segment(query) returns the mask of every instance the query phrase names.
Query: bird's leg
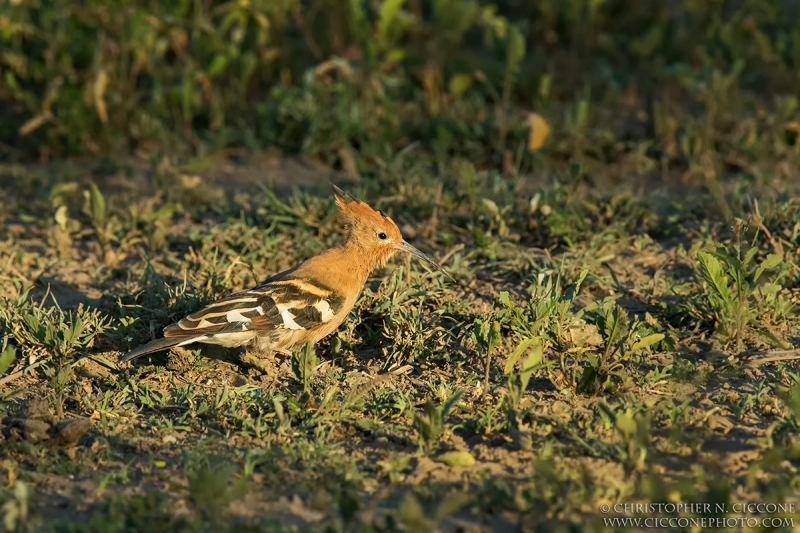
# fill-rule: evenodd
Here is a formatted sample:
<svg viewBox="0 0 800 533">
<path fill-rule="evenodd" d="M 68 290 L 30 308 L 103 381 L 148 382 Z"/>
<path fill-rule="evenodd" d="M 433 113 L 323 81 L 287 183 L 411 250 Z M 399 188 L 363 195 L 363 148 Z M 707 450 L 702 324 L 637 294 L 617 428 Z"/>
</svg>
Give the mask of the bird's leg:
<svg viewBox="0 0 800 533">
<path fill-rule="evenodd" d="M 246 373 L 250 373 L 250 371 L 255 370 L 263 374 L 270 374 L 257 355 L 253 354 L 247 347 L 240 347 L 233 350 L 232 357 L 233 361 Z"/>
<path fill-rule="evenodd" d="M 270 369 L 266 362 L 272 356 L 279 354 L 291 357 L 293 353 L 288 350 L 259 348 L 258 344 L 254 344 L 247 349 L 242 350 L 238 358 L 239 363 L 246 369 L 255 369 L 265 374 L 270 375 L 274 374 L 274 368 Z"/>
</svg>

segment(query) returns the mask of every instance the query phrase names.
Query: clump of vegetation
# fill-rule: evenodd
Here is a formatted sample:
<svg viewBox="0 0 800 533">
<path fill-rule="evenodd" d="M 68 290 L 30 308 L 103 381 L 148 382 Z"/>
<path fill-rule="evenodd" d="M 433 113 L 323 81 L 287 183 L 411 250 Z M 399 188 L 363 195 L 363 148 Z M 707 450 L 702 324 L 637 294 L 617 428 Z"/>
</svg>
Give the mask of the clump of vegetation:
<svg viewBox="0 0 800 533">
<path fill-rule="evenodd" d="M 754 260 L 759 250 L 754 242 L 745 253 L 738 241 L 730 248 L 719 244 L 715 250 L 697 252 L 697 259 L 704 290 L 700 298 L 704 305 L 698 310 L 702 312 L 710 311 L 715 320 L 714 333 L 723 343 L 734 345 L 738 351 L 743 351 L 744 339 L 753 331 L 777 346 L 783 346 L 783 342 L 770 330 L 783 323 L 792 315 L 794 304 L 781 291 L 780 279 L 784 276 L 780 268 L 784 260 L 782 254 L 770 253 L 758 263 Z M 761 278 L 768 275 L 766 282 Z"/>
</svg>

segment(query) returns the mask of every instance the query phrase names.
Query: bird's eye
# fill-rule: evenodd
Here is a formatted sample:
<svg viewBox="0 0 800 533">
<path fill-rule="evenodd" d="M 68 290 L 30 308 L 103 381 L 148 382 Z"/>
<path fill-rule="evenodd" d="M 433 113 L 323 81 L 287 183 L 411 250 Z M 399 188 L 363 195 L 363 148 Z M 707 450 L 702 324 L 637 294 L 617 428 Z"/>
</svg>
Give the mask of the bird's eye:
<svg viewBox="0 0 800 533">
<path fill-rule="evenodd" d="M 379 239 L 383 240 L 387 239 L 387 234 L 384 232 L 379 232 L 377 236 L 378 236 Z"/>
</svg>

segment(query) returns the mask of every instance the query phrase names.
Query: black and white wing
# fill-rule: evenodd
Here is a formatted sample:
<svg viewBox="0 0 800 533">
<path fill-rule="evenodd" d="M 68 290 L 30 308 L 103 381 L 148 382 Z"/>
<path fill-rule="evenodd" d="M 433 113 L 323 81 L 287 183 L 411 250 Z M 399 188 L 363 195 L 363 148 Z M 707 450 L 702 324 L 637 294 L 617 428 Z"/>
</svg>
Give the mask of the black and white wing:
<svg viewBox="0 0 800 533">
<path fill-rule="evenodd" d="M 273 281 L 269 280 L 252 289 L 232 294 L 211 304 L 164 329 L 164 338 L 156 340 L 124 355 L 119 361 L 124 362 L 145 354 L 175 346 L 181 346 L 199 342 L 207 342 L 231 347 L 246 344 L 254 338 L 264 336 L 280 336 L 282 332 L 305 330 L 310 333 L 328 324 L 341 313 L 346 298 L 332 289 L 311 281 L 298 279 L 282 279 Z"/>
</svg>

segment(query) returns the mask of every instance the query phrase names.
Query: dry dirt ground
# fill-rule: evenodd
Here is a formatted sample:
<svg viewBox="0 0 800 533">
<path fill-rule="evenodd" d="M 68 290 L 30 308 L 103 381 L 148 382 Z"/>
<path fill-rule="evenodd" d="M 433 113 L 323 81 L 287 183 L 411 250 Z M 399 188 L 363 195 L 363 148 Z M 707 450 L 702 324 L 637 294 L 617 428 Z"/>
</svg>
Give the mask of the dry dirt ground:
<svg viewBox="0 0 800 533">
<path fill-rule="evenodd" d="M 798 365 L 792 358 L 800 333 L 793 319 L 770 323 L 760 302 L 751 304 L 759 318 L 742 337 L 742 349 L 712 336 L 693 251 L 711 241 L 730 239 L 729 230 L 711 228 L 691 206 L 668 215 L 638 214 L 607 199 L 592 211 L 576 200 L 552 205 L 575 231 L 573 244 L 543 237 L 536 219 L 511 214 L 504 234 L 501 215 L 483 212 L 466 224 L 453 199 L 431 206 L 437 187 L 418 183 L 383 194 L 369 188 L 369 201 L 384 203 L 411 242 L 438 258 L 459 282 L 455 285 L 400 257 L 374 275 L 346 326 L 319 345 L 304 379 L 300 358 L 269 357 L 252 364 L 222 349 L 176 350 L 117 365 L 118 357 L 201 303 L 259 280 L 340 240 L 326 183 L 331 176 L 341 187 L 368 192 L 360 184 L 293 160 L 266 158 L 242 163 L 207 161 L 192 169 L 133 162 L 107 168 L 3 168 L 0 270 L 4 330 L 17 356 L 0 381 L 0 417 L 5 417 L 0 455 L 5 516 L 24 505 L 29 514 L 14 527 L 34 531 L 193 531 L 392 530 L 503 531 L 608 530 L 600 505 L 619 502 L 766 502 L 798 504 L 797 406 L 785 392 L 798 388 Z M 536 300 L 536 282 L 561 272 L 559 291 L 573 285 L 583 268 L 589 272 L 570 309 L 569 346 L 547 345 L 544 356 L 552 365 L 535 371 L 515 404 L 512 387 L 519 372 L 506 373 L 506 361 L 521 342 L 520 329 L 500 313 L 503 291 L 523 308 Z M 584 392 L 575 390 L 590 357 L 606 354 L 606 339 L 596 318 L 610 297 L 642 334 L 664 333 L 664 340 L 625 359 L 617 353 L 607 387 Z M 481 320 L 503 324 L 486 383 L 487 342 L 477 332 Z M 83 207 L 89 182 L 97 183 L 105 201 L 104 220 Z M 84 339 L 69 344 L 63 329 L 49 338 L 46 328 L 72 324 L 82 316 Z M 798 300 L 796 265 L 779 281 L 786 299 Z M 425 454 L 425 414 L 444 424 Z M 785 265 L 800 264 L 796 246 L 783 248 Z M 435 412 L 458 390 L 463 394 L 443 417 Z M 776 347 L 755 332 L 762 326 L 784 344 Z M 45 313 L 37 325 L 23 321 L 35 308 Z M 13 491 L 19 480 L 32 490 L 26 497 Z M 488 228 L 482 244 L 472 226 Z M 783 515 L 800 527 L 797 512 Z M 69 367 L 60 394 L 58 376 Z M 45 424 L 38 435 L 30 420 Z M 55 215 L 63 204 L 68 221 Z"/>
</svg>

